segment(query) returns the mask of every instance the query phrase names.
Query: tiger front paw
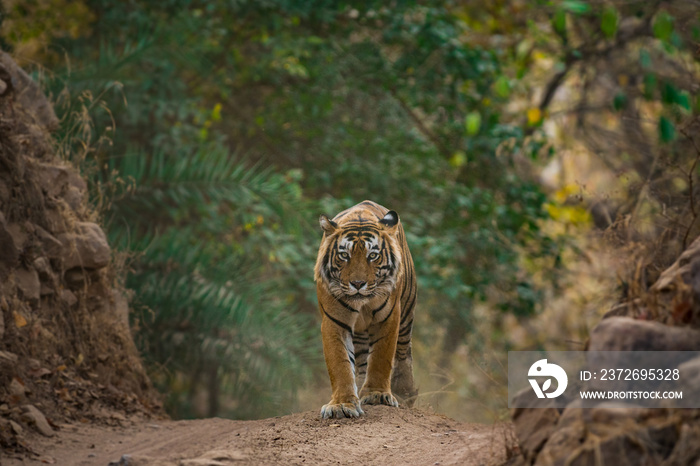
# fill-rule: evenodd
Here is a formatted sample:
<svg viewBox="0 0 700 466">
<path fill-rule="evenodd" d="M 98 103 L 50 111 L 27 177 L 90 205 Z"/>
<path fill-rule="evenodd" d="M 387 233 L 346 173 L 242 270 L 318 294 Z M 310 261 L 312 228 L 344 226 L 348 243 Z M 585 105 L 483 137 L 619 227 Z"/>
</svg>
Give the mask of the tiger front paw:
<svg viewBox="0 0 700 466">
<path fill-rule="evenodd" d="M 333 403 L 333 400 L 321 408 L 321 416 L 323 419 L 340 418 L 357 418 L 364 414 L 364 412 L 361 407 L 359 400 L 357 398 L 349 402 Z"/>
<path fill-rule="evenodd" d="M 394 407 L 398 407 L 399 406 L 398 402 L 391 392 L 370 391 L 362 397 L 361 402 L 362 404 L 373 405 L 377 405 L 381 404 Z"/>
</svg>

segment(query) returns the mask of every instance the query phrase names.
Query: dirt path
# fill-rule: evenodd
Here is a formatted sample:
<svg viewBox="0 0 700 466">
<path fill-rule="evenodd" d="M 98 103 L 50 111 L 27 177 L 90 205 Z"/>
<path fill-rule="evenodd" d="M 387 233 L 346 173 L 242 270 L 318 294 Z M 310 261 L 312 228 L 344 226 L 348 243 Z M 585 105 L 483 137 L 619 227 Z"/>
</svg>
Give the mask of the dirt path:
<svg viewBox="0 0 700 466">
<path fill-rule="evenodd" d="M 87 425 L 65 427 L 53 438 L 31 438 L 31 446 L 42 456 L 33 459 L 5 458 L 0 463 L 5 466 L 46 463 L 61 465 L 108 465 L 112 462 L 121 466 L 155 466 L 176 465 L 180 466 L 264 464 L 372 464 L 393 465 L 416 464 L 435 465 L 439 464 L 482 465 L 501 464 L 505 459 L 506 438 L 512 436 L 508 425 L 486 425 L 461 423 L 442 416 L 414 410 L 377 406 L 368 408 L 366 416 L 358 420 L 321 420 L 315 411 L 256 421 L 235 421 L 216 418 L 192 421 L 170 421 L 141 424 L 124 428 L 99 427 Z"/>
</svg>

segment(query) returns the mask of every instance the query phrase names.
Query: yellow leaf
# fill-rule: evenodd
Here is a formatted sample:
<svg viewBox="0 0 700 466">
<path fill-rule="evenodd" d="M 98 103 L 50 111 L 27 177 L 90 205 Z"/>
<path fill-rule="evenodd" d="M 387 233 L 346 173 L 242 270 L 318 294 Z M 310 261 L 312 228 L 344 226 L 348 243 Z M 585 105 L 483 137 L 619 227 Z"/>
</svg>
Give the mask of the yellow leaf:
<svg viewBox="0 0 700 466">
<path fill-rule="evenodd" d="M 452 156 L 449 161 L 450 165 L 455 168 L 459 168 L 463 166 L 467 161 L 467 158 L 465 153 L 461 151 L 456 151 Z"/>
<path fill-rule="evenodd" d="M 62 372 L 66 370 L 67 368 L 67 366 L 65 365 L 61 365 L 57 367 L 57 371 L 60 372 Z"/>
<path fill-rule="evenodd" d="M 13 313 L 15 324 L 18 328 L 21 328 L 27 325 L 27 321 L 25 317 L 21 314 L 15 311 Z"/>
<path fill-rule="evenodd" d="M 82 353 L 80 353 L 76 359 L 75 362 L 76 365 L 80 365 L 84 360 L 84 357 Z"/>
<path fill-rule="evenodd" d="M 528 122 L 530 125 L 534 125 L 540 122 L 542 117 L 542 113 L 540 109 L 536 107 L 535 107 L 528 109 L 527 114 Z"/>
<path fill-rule="evenodd" d="M 211 118 L 214 122 L 217 122 L 221 120 L 221 113 L 222 105 L 221 103 L 217 103 L 214 107 L 212 111 Z"/>
<path fill-rule="evenodd" d="M 618 84 L 622 87 L 626 87 L 629 82 L 629 76 L 628 76 L 624 74 L 620 74 L 617 78 L 618 80 Z"/>
</svg>

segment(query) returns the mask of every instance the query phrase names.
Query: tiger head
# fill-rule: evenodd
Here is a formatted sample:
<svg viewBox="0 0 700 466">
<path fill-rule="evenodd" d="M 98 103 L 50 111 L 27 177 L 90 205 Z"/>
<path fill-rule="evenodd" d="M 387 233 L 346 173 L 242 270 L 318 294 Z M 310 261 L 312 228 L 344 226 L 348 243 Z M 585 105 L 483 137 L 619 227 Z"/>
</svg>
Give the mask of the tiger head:
<svg viewBox="0 0 700 466">
<path fill-rule="evenodd" d="M 401 268 L 401 252 L 397 236 L 399 229 L 399 217 L 395 211 L 390 211 L 382 218 L 361 216 L 341 219 L 338 223 L 321 214 L 319 221 L 324 233 L 315 268 L 315 281 L 322 280 L 327 286 L 333 296 L 349 303 L 359 304 L 363 301 L 379 296 L 389 296 L 395 287 Z"/>
</svg>

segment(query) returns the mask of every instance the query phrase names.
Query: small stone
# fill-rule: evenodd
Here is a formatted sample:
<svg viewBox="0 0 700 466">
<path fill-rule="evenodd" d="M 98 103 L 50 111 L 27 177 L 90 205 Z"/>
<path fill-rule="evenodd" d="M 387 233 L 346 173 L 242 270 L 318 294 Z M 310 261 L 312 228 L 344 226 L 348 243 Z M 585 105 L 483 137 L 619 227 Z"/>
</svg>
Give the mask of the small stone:
<svg viewBox="0 0 700 466">
<path fill-rule="evenodd" d="M 61 257 L 63 253 L 63 244 L 55 237 L 41 227 L 36 227 L 36 233 L 41 243 L 43 250 L 47 257 L 52 259 L 56 259 Z M 50 267 L 47 261 L 47 269 L 50 270 Z"/>
<path fill-rule="evenodd" d="M 72 291 L 64 289 L 60 291 L 60 299 L 70 307 L 74 305 L 78 302 L 78 298 L 76 296 Z"/>
<path fill-rule="evenodd" d="M 10 420 L 10 425 L 12 428 L 12 429 L 16 435 L 21 435 L 23 431 L 22 427 L 19 424 L 12 420 Z"/>
<path fill-rule="evenodd" d="M 78 267 L 89 269 L 99 269 L 105 267 L 109 263 L 111 256 L 111 251 L 105 233 L 97 224 L 88 222 L 78 222 L 76 225 L 76 232 L 60 234 L 59 239 L 63 246 L 63 259 L 65 268 L 70 269 Z"/>
<path fill-rule="evenodd" d="M 8 87 L 7 83 L 4 80 L 0 80 L 0 95 L 4 95 Z"/>
<path fill-rule="evenodd" d="M 12 366 L 16 364 L 18 360 L 18 356 L 16 354 L 6 351 L 0 351 L 0 366 Z M 0 317 L 0 321 L 2 320 Z"/>
<path fill-rule="evenodd" d="M 6 267 L 13 265 L 18 260 L 21 250 L 15 243 L 12 233 L 3 213 L 0 211 L 0 242 L 3 246 L 0 250 L 0 263 Z"/>
<path fill-rule="evenodd" d="M 43 435 L 50 437 L 54 435 L 54 431 L 50 426 L 44 414 L 32 405 L 25 405 L 21 408 L 23 409 L 22 420 L 33 426 Z"/>
<path fill-rule="evenodd" d="M 23 400 L 26 394 L 27 390 L 24 384 L 17 378 L 13 378 L 10 383 L 8 387 L 9 394 L 13 397 L 20 401 Z"/>
<path fill-rule="evenodd" d="M 35 302 L 39 300 L 40 297 L 41 285 L 37 271 L 33 269 L 27 269 L 23 267 L 14 271 L 15 279 L 17 286 L 27 300 Z"/>
</svg>

